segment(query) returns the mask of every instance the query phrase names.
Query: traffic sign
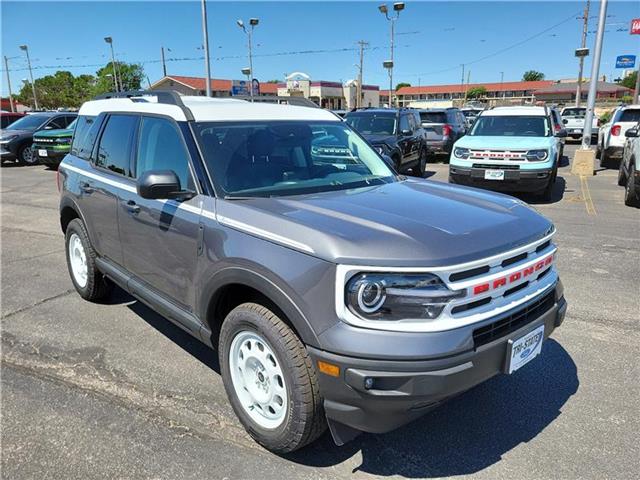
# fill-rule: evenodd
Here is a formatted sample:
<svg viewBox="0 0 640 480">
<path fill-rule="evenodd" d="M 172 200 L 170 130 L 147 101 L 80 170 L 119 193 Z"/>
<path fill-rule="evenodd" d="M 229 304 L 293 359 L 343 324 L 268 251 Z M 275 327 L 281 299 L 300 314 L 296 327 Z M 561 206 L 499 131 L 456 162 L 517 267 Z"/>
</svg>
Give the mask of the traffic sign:
<svg viewBox="0 0 640 480">
<path fill-rule="evenodd" d="M 587 48 L 580 48 L 575 50 L 575 56 L 578 57 L 585 57 L 589 55 L 589 49 Z"/>
<path fill-rule="evenodd" d="M 636 56 L 634 55 L 620 55 L 622 56 L 617 56 L 616 61 L 616 68 L 634 68 L 635 66 Z"/>
</svg>

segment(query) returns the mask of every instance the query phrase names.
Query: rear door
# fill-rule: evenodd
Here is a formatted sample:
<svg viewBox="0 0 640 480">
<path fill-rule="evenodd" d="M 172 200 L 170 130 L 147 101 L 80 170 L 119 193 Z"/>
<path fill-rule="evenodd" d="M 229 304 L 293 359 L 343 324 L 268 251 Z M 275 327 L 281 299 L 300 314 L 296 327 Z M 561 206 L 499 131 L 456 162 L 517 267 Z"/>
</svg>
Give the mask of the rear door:
<svg viewBox="0 0 640 480">
<path fill-rule="evenodd" d="M 124 192 L 118 207 L 118 219 L 126 269 L 147 285 L 188 311 L 195 302 L 194 281 L 196 270 L 200 212 L 203 199 L 197 192 L 188 153 L 181 131 L 173 120 L 162 117 L 143 116 L 140 125 L 132 172 L 132 180 L 148 170 L 173 170 L 180 180 L 181 188 L 195 192 L 195 197 L 184 201 L 144 199 L 135 192 Z"/>
</svg>

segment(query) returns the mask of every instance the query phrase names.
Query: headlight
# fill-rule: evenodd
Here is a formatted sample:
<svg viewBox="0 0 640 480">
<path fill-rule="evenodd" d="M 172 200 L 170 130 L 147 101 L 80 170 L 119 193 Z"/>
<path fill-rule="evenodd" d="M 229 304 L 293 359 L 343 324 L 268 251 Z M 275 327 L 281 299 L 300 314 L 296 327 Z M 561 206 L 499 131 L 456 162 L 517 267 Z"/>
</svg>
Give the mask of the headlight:
<svg viewBox="0 0 640 480">
<path fill-rule="evenodd" d="M 470 152 L 468 148 L 455 147 L 454 152 L 454 156 L 458 158 L 464 159 L 468 159 L 470 156 Z"/>
<path fill-rule="evenodd" d="M 527 160 L 532 161 L 542 161 L 548 158 L 548 151 L 546 150 L 541 149 L 539 150 L 529 150 L 526 154 L 526 156 Z"/>
<path fill-rule="evenodd" d="M 345 301 L 350 311 L 355 315 L 366 320 L 380 321 L 418 319 L 432 320 L 438 317 L 450 300 L 464 296 L 465 290 L 451 291 L 437 276 L 430 274 L 361 273 L 356 275 L 349 280 L 346 286 L 346 296 Z"/>
<path fill-rule="evenodd" d="M 12 136 L 1 137 L 0 139 L 0 143 L 7 143 L 18 137 L 18 135 L 10 135 Z"/>
</svg>

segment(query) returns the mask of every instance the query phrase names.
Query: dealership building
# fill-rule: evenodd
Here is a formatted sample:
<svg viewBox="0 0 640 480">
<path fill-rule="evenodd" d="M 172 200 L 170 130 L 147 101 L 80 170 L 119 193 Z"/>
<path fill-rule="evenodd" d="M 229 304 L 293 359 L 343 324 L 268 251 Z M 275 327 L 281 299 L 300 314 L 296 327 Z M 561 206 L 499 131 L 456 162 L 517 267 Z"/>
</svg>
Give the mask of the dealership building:
<svg viewBox="0 0 640 480">
<path fill-rule="evenodd" d="M 201 77 L 179 76 L 171 75 L 164 77 L 151 85 L 149 90 L 169 90 L 176 91 L 184 95 L 204 96 L 206 93 L 206 79 Z M 230 97 L 235 94 L 242 95 L 246 95 L 248 91 L 245 86 L 245 80 L 210 79 L 211 93 L 213 97 Z M 277 83 L 267 83 L 259 82 L 259 96 L 276 96 L 278 88 Z"/>
</svg>

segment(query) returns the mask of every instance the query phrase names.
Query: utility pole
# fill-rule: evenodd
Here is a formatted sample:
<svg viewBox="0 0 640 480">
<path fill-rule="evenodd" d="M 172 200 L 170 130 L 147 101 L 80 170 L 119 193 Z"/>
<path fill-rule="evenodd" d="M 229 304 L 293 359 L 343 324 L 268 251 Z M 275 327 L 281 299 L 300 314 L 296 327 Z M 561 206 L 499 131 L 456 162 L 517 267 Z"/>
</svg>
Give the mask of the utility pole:
<svg viewBox="0 0 640 480">
<path fill-rule="evenodd" d="M 21 45 L 19 48 L 24 51 L 25 51 L 28 64 L 28 67 L 29 71 L 32 90 L 34 100 L 34 104 L 35 110 L 39 110 L 36 92 L 35 84 L 33 79 L 32 70 L 29 54 L 28 47 L 27 45 Z"/>
<path fill-rule="evenodd" d="M 356 107 L 361 109 L 362 105 L 362 97 L 363 91 L 362 87 L 363 77 L 363 71 L 364 49 L 370 44 L 363 40 L 358 41 L 359 47 L 359 68 L 357 88 L 357 92 Z"/>
<path fill-rule="evenodd" d="M 206 0 L 201 0 L 202 14 L 202 23 L 204 46 L 205 59 L 206 75 L 206 96 L 211 98 L 211 73 L 210 69 L 209 48 L 208 30 L 207 21 L 207 17 Z"/>
<path fill-rule="evenodd" d="M 464 89 L 465 68 L 465 64 L 461 64 L 462 69 L 461 80 L 461 93 L 460 91 L 461 98 L 460 96 L 461 100 L 463 97 L 463 93 L 466 97 L 465 87 Z M 461 106 L 462 108 L 464 105 L 464 103 L 466 99 L 463 99 Z"/>
<path fill-rule="evenodd" d="M 464 102 L 466 105 L 468 88 L 470 80 L 470 75 L 471 71 L 469 70 L 467 73 L 467 79 L 466 86 L 464 89 Z"/>
<path fill-rule="evenodd" d="M 165 59 L 165 55 L 164 48 L 165 47 L 161 46 L 161 58 L 163 70 L 163 76 L 166 77 L 167 75 L 166 64 Z"/>
<path fill-rule="evenodd" d="M 394 57 L 394 47 L 395 27 L 395 23 L 398 19 L 401 11 L 405 8 L 405 2 L 397 2 L 393 4 L 394 16 L 389 16 L 389 10 L 386 4 L 380 5 L 378 8 L 379 10 L 391 24 L 390 53 L 391 56 L 390 61 L 383 62 L 383 67 L 388 69 L 390 86 L 389 93 L 389 106 L 394 107 L 393 94 L 393 79 Z"/>
<path fill-rule="evenodd" d="M 584 61 L 584 56 L 579 56 L 579 72 L 577 81 L 576 100 L 576 107 L 580 107 L 582 90 Z M 583 26 L 581 48 L 585 49 L 586 47 L 588 24 L 590 5 L 590 0 L 587 0 L 583 16 Z"/>
<path fill-rule="evenodd" d="M 11 86 L 10 79 L 10 74 L 9 69 L 8 60 L 7 56 L 4 56 L 5 69 L 7 78 L 8 90 L 9 96 L 9 100 L 11 112 L 15 112 L 14 104 L 13 102 Z"/>
<path fill-rule="evenodd" d="M 591 72 L 591 80 L 590 80 L 586 114 L 585 119 L 581 150 L 588 150 L 591 144 L 592 122 L 594 116 L 594 112 L 597 93 L 597 80 L 599 76 L 599 71 L 604 33 L 608 0 L 601 0 L 598 25 L 593 62 Z"/>
</svg>

